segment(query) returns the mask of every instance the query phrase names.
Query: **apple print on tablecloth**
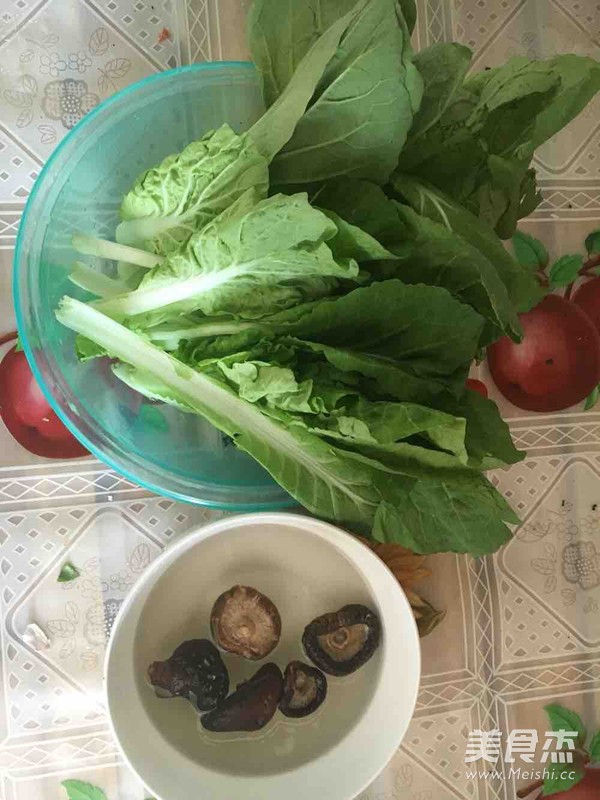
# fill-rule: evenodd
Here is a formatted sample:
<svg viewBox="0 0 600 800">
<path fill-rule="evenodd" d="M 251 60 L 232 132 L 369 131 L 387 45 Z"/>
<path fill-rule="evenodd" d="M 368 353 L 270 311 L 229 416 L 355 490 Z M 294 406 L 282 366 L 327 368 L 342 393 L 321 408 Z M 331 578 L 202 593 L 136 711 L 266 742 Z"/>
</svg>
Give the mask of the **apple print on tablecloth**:
<svg viewBox="0 0 600 800">
<path fill-rule="evenodd" d="M 532 309 L 518 316 L 524 335 L 519 343 L 505 336 L 492 344 L 487 351 L 487 361 L 491 376 L 499 391 L 513 406 L 531 412 L 558 412 L 583 403 L 586 410 L 594 407 L 600 395 L 600 229 L 589 234 L 585 241 L 586 254 L 564 254 L 552 264 L 544 243 L 518 230 L 512 240 L 514 255 L 521 265 L 535 274 L 544 293 L 543 299 Z"/>
<path fill-rule="evenodd" d="M 63 424 L 50 406 L 34 378 L 24 353 L 14 344 L 0 359 L 0 417 L 9 433 L 24 449 L 35 455 L 52 459 L 64 459 L 77 458 L 88 455 L 88 451 L 84 448 Z M 0 345 L 16 340 L 16 333 L 12 332 L 0 338 Z"/>
</svg>

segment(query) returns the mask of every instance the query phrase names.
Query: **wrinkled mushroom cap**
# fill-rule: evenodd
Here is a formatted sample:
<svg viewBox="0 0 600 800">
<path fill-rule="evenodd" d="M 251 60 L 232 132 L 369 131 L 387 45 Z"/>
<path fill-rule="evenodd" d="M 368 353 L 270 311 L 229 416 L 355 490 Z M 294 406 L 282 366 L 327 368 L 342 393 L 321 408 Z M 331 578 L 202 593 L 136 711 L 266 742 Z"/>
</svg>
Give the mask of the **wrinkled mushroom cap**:
<svg viewBox="0 0 600 800">
<path fill-rule="evenodd" d="M 221 649 L 253 660 L 259 660 L 266 657 L 278 644 L 281 634 L 281 620 L 278 610 L 270 599 L 252 587 L 236 585 L 219 597 L 213 607 L 211 614 L 211 629 L 214 640 Z"/>
<path fill-rule="evenodd" d="M 300 661 L 291 661 L 285 669 L 283 692 L 279 707 L 281 712 L 286 716 L 296 718 L 304 717 L 313 713 L 324 702 L 327 692 L 327 680 L 325 676 L 319 669 L 310 666 Z"/>
<path fill-rule="evenodd" d="M 381 636 L 381 624 L 376 614 L 365 606 L 355 604 L 345 606 L 338 611 L 329 613 L 315 619 L 304 629 L 303 646 L 308 656 L 315 665 L 328 674 L 339 676 L 347 675 L 355 671 L 370 659 L 379 645 Z"/>
<path fill-rule="evenodd" d="M 179 696 L 188 699 L 202 711 L 210 710 L 226 697 L 229 687 L 229 679 L 227 670 L 216 647 L 207 639 L 184 641 L 166 661 L 153 662 L 148 669 L 148 679 L 158 697 L 167 698 Z"/>
<path fill-rule="evenodd" d="M 201 724 L 207 730 L 215 732 L 254 731 L 259 730 L 269 723 L 277 710 L 283 687 L 283 677 L 278 666 L 273 663 L 267 663 L 260 668 L 251 679 L 239 684 L 234 692 L 226 698 L 213 710 L 201 717 Z"/>
</svg>

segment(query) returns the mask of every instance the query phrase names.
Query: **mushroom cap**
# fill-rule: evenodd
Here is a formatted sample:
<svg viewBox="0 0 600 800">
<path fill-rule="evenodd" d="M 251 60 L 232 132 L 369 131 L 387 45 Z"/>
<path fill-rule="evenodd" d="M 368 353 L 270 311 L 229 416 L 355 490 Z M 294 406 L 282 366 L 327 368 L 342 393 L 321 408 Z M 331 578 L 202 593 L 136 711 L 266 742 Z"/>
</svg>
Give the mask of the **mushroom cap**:
<svg viewBox="0 0 600 800">
<path fill-rule="evenodd" d="M 227 670 L 216 647 L 207 639 L 196 639 L 183 642 L 166 661 L 153 662 L 148 669 L 148 678 L 158 696 L 164 698 L 179 696 L 189 699 L 202 711 L 207 711 L 213 708 L 226 697 L 229 687 L 229 678 Z"/>
<path fill-rule="evenodd" d="M 302 641 L 306 654 L 315 665 L 324 672 L 336 676 L 348 675 L 358 669 L 370 659 L 379 645 L 381 638 L 381 624 L 377 615 L 364 605 L 350 604 L 337 611 L 325 614 L 312 621 L 305 629 Z"/>
<path fill-rule="evenodd" d="M 316 711 L 325 700 L 327 693 L 327 679 L 321 670 L 299 661 L 292 661 L 287 665 L 284 675 L 283 693 L 279 706 L 280 711 L 286 716 L 296 718 L 308 716 Z"/>
<path fill-rule="evenodd" d="M 269 655 L 278 643 L 281 635 L 281 619 L 277 608 L 270 599 L 252 587 L 236 585 L 219 596 L 214 605 L 211 614 L 211 629 L 214 640 L 221 649 L 244 657 L 251 660 L 259 660 Z"/>
<path fill-rule="evenodd" d="M 214 709 L 201 717 L 202 726 L 207 730 L 215 732 L 256 731 L 264 727 L 272 718 L 278 707 L 283 688 L 283 677 L 278 666 L 273 663 L 266 663 L 249 680 L 239 684 L 234 692 L 226 698 Z"/>
</svg>

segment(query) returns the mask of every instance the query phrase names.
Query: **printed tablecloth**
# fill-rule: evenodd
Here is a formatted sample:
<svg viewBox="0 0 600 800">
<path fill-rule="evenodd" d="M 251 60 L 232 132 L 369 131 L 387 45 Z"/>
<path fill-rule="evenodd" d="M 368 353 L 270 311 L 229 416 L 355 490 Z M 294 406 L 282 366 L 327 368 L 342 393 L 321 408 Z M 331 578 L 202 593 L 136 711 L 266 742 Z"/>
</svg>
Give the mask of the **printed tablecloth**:
<svg viewBox="0 0 600 800">
<path fill-rule="evenodd" d="M 542 741 L 547 727 L 542 708 L 550 700 L 578 710 L 590 727 L 600 727 L 600 412 L 579 410 L 557 415 L 526 414 L 492 393 L 511 424 L 517 445 L 528 450 L 527 460 L 493 478 L 524 520 L 513 541 L 496 557 L 479 560 L 445 555 L 429 559 L 433 573 L 422 593 L 448 614 L 442 625 L 423 641 L 423 677 L 416 715 L 401 749 L 383 775 L 361 796 L 361 800 L 509 800 L 523 783 L 500 761 L 501 777 L 469 777 L 464 753 L 470 732 L 498 730 L 505 739 L 513 729 L 537 729 Z M 103 787 L 109 800 L 142 800 L 148 793 L 122 761 L 110 734 L 102 697 L 101 668 L 109 627 L 128 592 L 154 557 L 192 526 L 214 518 L 217 514 L 146 493 L 94 460 L 51 461 L 28 454 L 0 425 L 0 799 L 5 800 L 58 800 L 65 797 L 60 781 L 75 777 Z M 245 58 L 243 0 L 0 0 L 0 337 L 15 328 L 10 292 L 12 252 L 23 206 L 42 164 L 61 137 L 94 105 L 126 84 L 157 71 L 196 61 Z M 493 66 L 514 54 L 548 57 L 560 51 L 600 56 L 600 2 L 589 0 L 420 0 L 415 47 L 454 38 L 476 50 L 475 67 Z M 600 103 L 598 99 L 572 125 L 539 152 L 536 162 L 545 199 L 525 227 L 545 242 L 552 255 L 581 250 L 584 237 L 600 221 Z M 51 635 L 51 649 L 37 653 L 23 638 L 29 622 L 40 624 Z M 81 566 L 82 576 L 72 583 L 57 584 L 57 570 L 66 559 Z M 12 344 L 0 347 L 0 358 Z"/>
</svg>

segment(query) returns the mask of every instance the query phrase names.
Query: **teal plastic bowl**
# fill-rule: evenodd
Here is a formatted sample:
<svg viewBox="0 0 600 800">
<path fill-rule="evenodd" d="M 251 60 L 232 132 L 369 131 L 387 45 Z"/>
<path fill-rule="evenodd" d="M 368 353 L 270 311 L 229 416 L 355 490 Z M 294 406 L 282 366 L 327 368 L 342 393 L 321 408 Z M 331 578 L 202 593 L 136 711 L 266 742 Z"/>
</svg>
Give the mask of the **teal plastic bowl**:
<svg viewBox="0 0 600 800">
<path fill-rule="evenodd" d="M 72 232 L 78 231 L 113 239 L 121 198 L 139 174 L 208 131 L 228 122 L 237 131 L 247 130 L 263 110 L 257 73 L 251 63 L 221 62 L 186 67 L 152 76 L 126 88 L 95 108 L 62 140 L 37 179 L 24 213 L 18 236 L 14 266 L 14 298 L 20 339 L 35 376 L 59 417 L 90 452 L 132 481 L 152 491 L 195 504 L 240 510 L 270 509 L 291 504 L 289 497 L 262 468 L 200 417 L 143 399 L 115 378 L 105 358 L 81 364 L 74 353 L 74 334 L 59 324 L 53 315 L 59 300 L 65 293 L 87 301 L 92 297 L 67 279 L 76 255 L 71 246 Z M 114 275 L 115 263 L 92 260 L 104 273 Z"/>
</svg>

